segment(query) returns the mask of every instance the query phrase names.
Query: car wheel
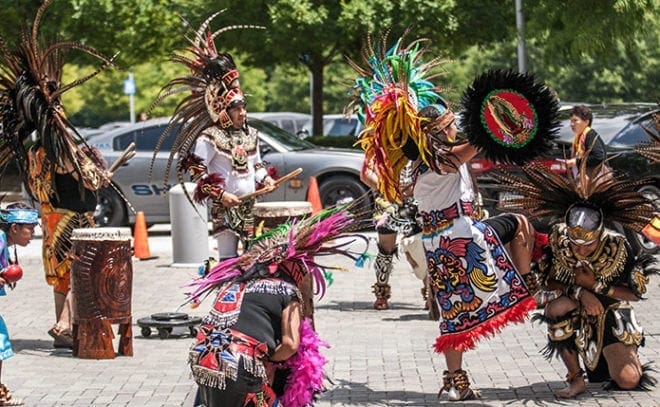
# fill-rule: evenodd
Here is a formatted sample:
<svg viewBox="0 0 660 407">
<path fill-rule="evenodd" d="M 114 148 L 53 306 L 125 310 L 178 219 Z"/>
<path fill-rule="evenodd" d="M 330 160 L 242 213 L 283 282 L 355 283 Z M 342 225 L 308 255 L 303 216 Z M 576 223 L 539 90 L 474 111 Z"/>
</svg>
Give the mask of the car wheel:
<svg viewBox="0 0 660 407">
<path fill-rule="evenodd" d="M 128 223 L 127 211 L 123 200 L 115 190 L 111 188 L 106 188 L 99 190 L 97 205 L 94 214 L 94 219 L 97 226 L 102 227 L 115 227 L 126 226 Z"/>
<path fill-rule="evenodd" d="M 626 235 L 631 245 L 636 253 L 656 254 L 660 252 L 660 247 L 642 235 L 628 230 L 626 230 Z M 644 196 L 652 202 L 656 211 L 660 210 L 660 190 L 653 186 L 645 186 L 639 190 Z"/>
<path fill-rule="evenodd" d="M 319 186 L 319 193 L 323 207 L 326 208 L 338 204 L 343 204 L 351 202 L 363 196 L 368 192 L 368 188 L 356 178 L 346 175 L 338 175 L 322 180 Z M 362 202 L 360 206 L 357 208 L 357 212 L 364 212 L 370 210 L 371 206 L 371 199 L 369 198 Z"/>
</svg>

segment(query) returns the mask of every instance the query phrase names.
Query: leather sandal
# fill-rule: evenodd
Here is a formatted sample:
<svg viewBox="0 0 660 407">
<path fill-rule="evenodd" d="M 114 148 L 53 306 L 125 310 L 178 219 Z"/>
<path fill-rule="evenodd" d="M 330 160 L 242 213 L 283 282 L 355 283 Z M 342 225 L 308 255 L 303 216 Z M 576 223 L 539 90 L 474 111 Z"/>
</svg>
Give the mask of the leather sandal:
<svg viewBox="0 0 660 407">
<path fill-rule="evenodd" d="M 4 384 L 0 384 L 0 406 L 19 406 L 24 405 L 23 399 L 14 398 L 11 392 Z"/>
<path fill-rule="evenodd" d="M 54 340 L 53 347 L 60 349 L 73 349 L 73 339 L 72 335 L 70 331 L 62 331 L 58 326 L 53 326 L 49 331 L 48 329 L 48 333 Z"/>
</svg>

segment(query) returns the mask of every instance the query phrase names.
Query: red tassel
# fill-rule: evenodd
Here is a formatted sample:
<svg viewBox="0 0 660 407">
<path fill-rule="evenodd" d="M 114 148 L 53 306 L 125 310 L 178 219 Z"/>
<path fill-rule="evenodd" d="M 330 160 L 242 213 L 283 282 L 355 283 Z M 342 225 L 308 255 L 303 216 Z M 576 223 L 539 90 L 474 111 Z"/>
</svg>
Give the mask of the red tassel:
<svg viewBox="0 0 660 407">
<path fill-rule="evenodd" d="M 511 322 L 516 323 L 520 323 L 524 322 L 529 313 L 535 310 L 537 306 L 535 299 L 532 297 L 528 297 L 515 306 L 468 331 L 452 334 L 442 334 L 435 341 L 434 348 L 437 353 L 442 353 L 447 349 L 452 349 L 463 352 L 476 348 L 477 342 L 483 338 L 491 337 L 500 332 L 502 328 Z"/>
</svg>

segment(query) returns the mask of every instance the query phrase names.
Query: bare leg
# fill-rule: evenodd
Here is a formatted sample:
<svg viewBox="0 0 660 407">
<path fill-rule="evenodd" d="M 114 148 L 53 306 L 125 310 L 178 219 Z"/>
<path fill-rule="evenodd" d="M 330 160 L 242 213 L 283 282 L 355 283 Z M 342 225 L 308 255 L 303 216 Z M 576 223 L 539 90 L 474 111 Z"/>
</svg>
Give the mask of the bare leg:
<svg viewBox="0 0 660 407">
<path fill-rule="evenodd" d="M 577 353 L 571 350 L 564 350 L 560 352 L 560 356 L 566 367 L 568 372 L 566 376 L 568 384 L 565 388 L 555 392 L 555 396 L 559 398 L 572 398 L 584 392 L 586 388 L 584 373 L 580 366 Z M 556 319 L 569 313 L 577 308 L 577 303 L 573 300 L 565 296 L 560 297 L 547 303 L 545 310 L 545 315 L 551 318 Z"/>
<path fill-rule="evenodd" d="M 56 324 L 59 319 L 64 307 L 66 298 L 66 294 L 61 292 L 54 291 L 55 314 L 56 320 Z"/>
<path fill-rule="evenodd" d="M 515 215 L 518 220 L 518 227 L 516 231 L 516 235 L 512 241 L 508 245 L 509 252 L 516 268 L 522 275 L 528 274 L 531 269 L 531 262 L 534 245 L 534 229 L 530 222 L 523 215 Z"/>
<path fill-rule="evenodd" d="M 630 390 L 636 388 L 642 376 L 642 368 L 637 353 L 637 347 L 634 345 L 627 345 L 619 342 L 607 346 L 603 350 L 603 356 L 607 359 L 609 371 L 611 377 L 621 389 Z"/>
<path fill-rule="evenodd" d="M 70 289 L 66 295 L 64 303 L 60 314 L 57 323 L 60 332 L 70 332 L 72 323 L 72 293 Z"/>
<path fill-rule="evenodd" d="M 559 398 L 573 398 L 582 393 L 586 390 L 585 378 L 584 377 L 584 372 L 580 367 L 577 353 L 572 351 L 564 350 L 560 354 L 562 360 L 567 368 L 568 372 L 566 376 L 568 384 L 568 386 L 561 390 L 555 392 L 555 396 Z"/>
<path fill-rule="evenodd" d="M 463 352 L 458 351 L 453 349 L 446 349 L 444 352 L 445 359 L 448 371 L 453 372 L 462 368 L 462 358 Z"/>
</svg>

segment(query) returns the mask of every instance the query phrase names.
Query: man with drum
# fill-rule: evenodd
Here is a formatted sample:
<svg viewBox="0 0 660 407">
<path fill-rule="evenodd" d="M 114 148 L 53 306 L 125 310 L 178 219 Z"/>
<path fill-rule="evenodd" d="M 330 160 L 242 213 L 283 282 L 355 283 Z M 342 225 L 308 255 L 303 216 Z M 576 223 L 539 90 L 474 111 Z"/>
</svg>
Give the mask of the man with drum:
<svg viewBox="0 0 660 407">
<path fill-rule="evenodd" d="M 246 99 L 240 87 L 239 72 L 230 53 L 219 53 L 213 40 L 209 41 L 203 36 L 216 13 L 204 22 L 190 42 L 189 50 L 195 57 L 176 55 L 172 61 L 186 66 L 190 71 L 186 75 L 172 79 L 163 89 L 159 101 L 172 94 L 179 94 L 174 89 L 189 88 L 191 95 L 174 110 L 169 130 L 176 124 L 181 124 L 175 140 L 168 164 L 170 166 L 176 154 L 180 157 L 177 167 L 178 179 L 184 179 L 184 173 L 188 173 L 197 185 L 193 198 L 197 202 L 210 200 L 213 225 L 212 234 L 218 238 L 218 260 L 237 257 L 239 240 L 243 243 L 243 249 L 253 233 L 253 213 L 254 198 L 245 198 L 249 193 L 251 197 L 259 184 L 268 190 L 276 186 L 260 156 L 257 130 L 248 126 L 246 119 Z M 163 141 L 170 133 L 168 129 L 161 137 Z"/>
</svg>

